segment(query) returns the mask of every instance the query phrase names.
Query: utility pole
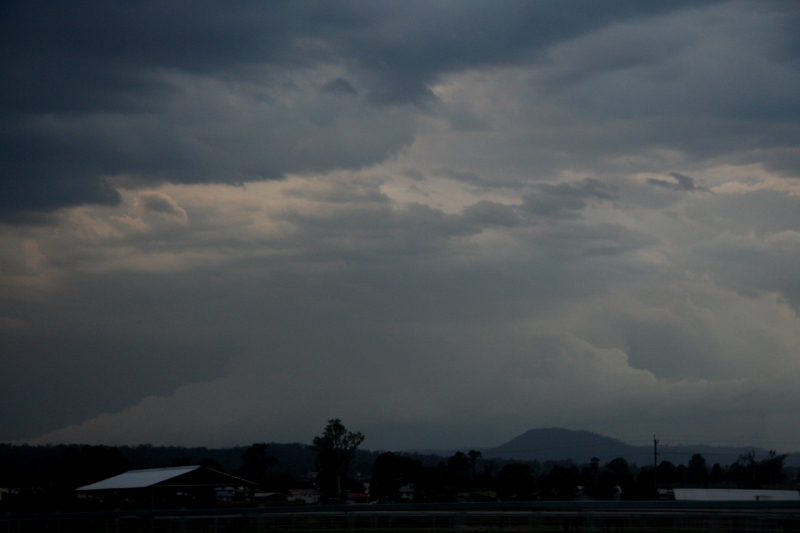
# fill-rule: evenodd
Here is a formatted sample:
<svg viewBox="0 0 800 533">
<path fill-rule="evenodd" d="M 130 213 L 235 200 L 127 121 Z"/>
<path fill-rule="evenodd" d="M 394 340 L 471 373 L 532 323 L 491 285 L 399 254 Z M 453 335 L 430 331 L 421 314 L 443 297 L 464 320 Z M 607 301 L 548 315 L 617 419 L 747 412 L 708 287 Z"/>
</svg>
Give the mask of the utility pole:
<svg viewBox="0 0 800 533">
<path fill-rule="evenodd" d="M 653 439 L 654 443 L 654 496 L 657 501 L 658 499 L 658 480 L 657 476 L 658 456 L 658 445 L 659 441 L 656 438 L 655 434 Z"/>
</svg>

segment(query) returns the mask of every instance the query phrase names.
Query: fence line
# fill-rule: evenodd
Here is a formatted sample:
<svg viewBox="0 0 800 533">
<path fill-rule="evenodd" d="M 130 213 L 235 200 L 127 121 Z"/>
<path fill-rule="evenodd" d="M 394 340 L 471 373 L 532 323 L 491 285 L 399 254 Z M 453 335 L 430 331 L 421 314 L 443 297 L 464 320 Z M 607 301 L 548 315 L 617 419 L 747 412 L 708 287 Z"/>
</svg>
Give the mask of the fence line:
<svg viewBox="0 0 800 533">
<path fill-rule="evenodd" d="M 286 509 L 282 508 L 153 510 L 10 515 L 0 516 L 0 533 L 407 533 L 469 533 L 622 532 L 769 532 L 800 531 L 800 504 L 796 502 L 517 502 L 488 504 L 452 504 L 325 506 Z"/>
</svg>

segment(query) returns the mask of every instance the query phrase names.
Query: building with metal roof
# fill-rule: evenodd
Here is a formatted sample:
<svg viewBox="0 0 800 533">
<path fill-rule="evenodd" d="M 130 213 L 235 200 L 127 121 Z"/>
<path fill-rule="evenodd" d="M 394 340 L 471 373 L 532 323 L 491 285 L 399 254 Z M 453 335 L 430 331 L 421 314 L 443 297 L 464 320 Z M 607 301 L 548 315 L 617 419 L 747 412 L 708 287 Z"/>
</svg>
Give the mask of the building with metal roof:
<svg viewBox="0 0 800 533">
<path fill-rule="evenodd" d="M 259 484 L 202 466 L 184 466 L 179 467 L 134 470 L 76 489 L 80 492 L 101 495 L 110 501 L 135 505 L 145 504 L 150 507 L 169 505 L 191 506 L 195 504 L 207 506 L 217 499 L 217 491 L 232 488 L 251 493 Z"/>
</svg>

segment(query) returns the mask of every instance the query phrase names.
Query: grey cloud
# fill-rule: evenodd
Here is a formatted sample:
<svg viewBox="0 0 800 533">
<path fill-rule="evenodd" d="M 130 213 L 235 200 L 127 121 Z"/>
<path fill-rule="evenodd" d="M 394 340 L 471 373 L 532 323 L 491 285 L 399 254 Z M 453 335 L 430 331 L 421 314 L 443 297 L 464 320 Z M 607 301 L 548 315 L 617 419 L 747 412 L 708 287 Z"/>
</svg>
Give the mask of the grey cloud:
<svg viewBox="0 0 800 533">
<path fill-rule="evenodd" d="M 47 262 L 70 274 L 44 307 L 32 301 L 19 305 L 4 300 L 2 317 L 26 323 L 26 328 L 13 334 L 0 328 L 4 346 L 4 405 L 14 397 L 28 405 L 24 413 L 2 412 L 3 438 L 26 438 L 57 426 L 76 423 L 102 412 L 115 412 L 151 395 L 167 396 L 178 387 L 213 379 L 242 352 L 258 353 L 264 364 L 299 389 L 314 388 L 317 358 L 336 360 L 339 373 L 356 366 L 379 382 L 391 374 L 391 388 L 414 380 L 420 366 L 435 365 L 435 374 L 447 373 L 453 346 L 443 335 L 431 346 L 428 327 L 450 328 L 452 323 L 501 324 L 520 314 L 543 314 L 555 300 L 570 294 L 587 294 L 601 287 L 603 276 L 585 276 L 578 265 L 566 266 L 588 250 L 616 246 L 620 253 L 630 238 L 621 228 L 576 226 L 528 236 L 533 248 L 555 252 L 552 258 L 532 266 L 515 266 L 505 273 L 491 261 L 459 261 L 461 242 L 489 226 L 503 228 L 519 225 L 514 207 L 483 200 L 454 215 L 420 204 L 392 205 L 375 185 L 345 180 L 325 192 L 285 188 L 287 198 L 317 204 L 302 211 L 288 209 L 270 216 L 285 229 L 273 237 L 251 233 L 253 212 L 242 210 L 247 222 L 214 221 L 187 204 L 188 223 L 133 231 L 121 237 L 109 231 L 100 241 L 58 239 L 45 247 Z M 141 193 L 129 214 L 173 213 L 182 207 L 167 193 Z M 181 257 L 208 258 L 208 263 L 180 265 Z M 369 393 L 369 381 L 365 379 L 356 396 Z M 108 381 L 122 384 L 110 392 L 103 388 Z M 83 400 L 70 401 L 80 390 Z M 136 270 L 144 262 L 153 266 Z"/>
<path fill-rule="evenodd" d="M 700 190 L 707 191 L 708 189 L 701 187 L 697 186 L 694 179 L 688 176 L 678 173 L 674 172 L 669 174 L 673 178 L 675 179 L 679 187 L 686 190 Z"/>
<path fill-rule="evenodd" d="M 187 217 L 186 211 L 178 205 L 176 201 L 164 193 L 156 192 L 143 192 L 138 197 L 135 203 L 136 207 L 146 211 L 158 213 L 170 216 L 185 221 Z"/>
<path fill-rule="evenodd" d="M 509 205 L 483 200 L 464 208 L 463 213 L 464 218 L 473 223 L 484 225 L 493 225 L 507 227 L 512 227 L 521 223 L 521 219 L 517 215 L 513 207 Z"/>
<path fill-rule="evenodd" d="M 566 162 L 588 157 L 588 168 L 598 169 L 598 161 L 652 150 L 655 160 L 660 149 L 676 150 L 695 163 L 719 157 L 765 162 L 792 175 L 798 173 L 794 148 L 775 150 L 777 146 L 796 147 L 800 141 L 800 130 L 797 126 L 798 94 L 791 88 L 800 84 L 800 72 L 797 67 L 798 34 L 789 29 L 798 25 L 798 13 L 783 3 L 755 4 L 730 2 L 675 11 L 654 18 L 620 21 L 569 42 L 555 45 L 547 53 L 549 60 L 534 75 L 542 98 L 574 113 L 581 127 L 569 128 L 572 136 L 552 144 L 553 150 L 569 146 Z M 656 50 L 640 63 L 617 64 L 615 58 L 637 54 L 631 50 Z M 672 163 L 660 160 L 656 165 L 640 167 L 640 172 L 663 172 Z M 582 139 L 584 128 L 592 134 Z"/>
<path fill-rule="evenodd" d="M 264 439 L 308 441 L 326 417 L 341 416 L 370 431 L 374 447 L 458 444 L 491 428 L 511 434 L 534 424 L 599 424 L 601 412 L 615 412 L 615 419 L 633 424 L 657 413 L 663 424 L 676 424 L 702 405 L 725 398 L 737 405 L 740 384 L 703 381 L 725 363 L 724 357 L 700 367 L 692 357 L 703 352 L 703 335 L 694 335 L 685 323 L 653 320 L 651 329 L 641 329 L 643 314 L 669 315 L 693 304 L 683 300 L 692 289 L 667 291 L 669 298 L 614 299 L 632 292 L 629 284 L 660 285 L 661 279 L 624 255 L 654 242 L 622 226 L 555 219 L 552 224 L 513 227 L 520 239 L 519 249 L 485 257 L 471 253 L 476 243 L 463 241 L 488 224 L 501 228 L 512 219 L 506 205 L 480 201 L 456 215 L 419 205 L 394 206 L 369 187 L 342 180 L 342 195 L 292 192 L 290 198 L 321 205 L 291 215 L 272 213 L 275 221 L 292 226 L 269 238 L 247 233 L 252 224 L 170 228 L 173 233 L 148 239 L 108 237 L 109 243 L 97 244 L 112 265 L 123 260 L 105 247 L 138 248 L 132 259 L 143 260 L 147 251 L 198 254 L 224 251 L 225 263 L 139 274 L 123 266 L 101 274 L 70 270 L 67 282 L 44 307 L 32 302 L 23 310 L 4 304 L 5 314 L 26 320 L 32 332 L 49 330 L 50 346 L 35 343 L 30 333 L 22 332 L 4 355 L 16 361 L 7 374 L 4 400 L 24 398 L 29 403 L 25 413 L 2 412 L 5 438 L 27 438 L 72 423 L 84 425 L 42 437 L 51 440 L 228 444 Z M 603 184 L 590 180 L 542 188 L 553 197 L 593 198 L 613 195 Z M 593 335 L 595 329 L 625 337 L 626 332 L 651 332 L 623 340 L 585 341 L 528 332 L 553 329 Z M 85 261 L 87 242 L 78 247 L 64 243 L 63 257 L 50 253 L 63 266 L 72 255 Z M 656 355 L 671 347 L 685 350 L 670 373 Z M 102 391 L 95 384 L 109 381 L 127 384 L 118 391 Z M 399 441 L 391 438 L 406 429 L 417 431 Z M 69 401 L 79 391 L 92 400 Z M 447 413 L 469 411 L 469 421 Z M 371 397 L 369 414 L 363 410 L 363 397 Z M 688 388 L 682 378 L 701 377 Z M 62 356 L 52 366 L 35 364 Z M 670 340 L 660 352 L 653 343 Z M 102 271 L 104 260 L 90 262 Z"/>
<path fill-rule="evenodd" d="M 362 260 L 375 265 L 393 263 L 400 256 L 406 260 L 440 250 L 450 238 L 475 234 L 481 231 L 480 227 L 467 222 L 462 215 L 450 214 L 421 204 L 411 203 L 395 211 L 390 204 L 374 203 L 360 207 L 345 206 L 324 216 L 295 213 L 283 215 L 282 219 L 293 223 L 304 229 L 305 237 L 315 244 L 313 254 L 320 259 L 326 258 L 337 259 L 347 257 L 351 260 Z"/>
<path fill-rule="evenodd" d="M 450 178 L 455 180 L 473 185 L 484 185 L 484 179 L 475 172 L 465 171 L 460 171 L 448 168 L 440 168 L 435 171 L 434 175 Z"/>
<path fill-rule="evenodd" d="M 645 20 L 634 20 L 606 26 L 593 33 L 579 37 L 548 53 L 548 69 L 547 86 L 556 91 L 566 86 L 589 81 L 598 77 L 620 71 L 645 68 L 656 65 L 679 53 L 696 42 L 699 38 L 688 31 Z"/>
<path fill-rule="evenodd" d="M 325 92 L 330 92 L 335 94 L 356 95 L 358 94 L 357 90 L 346 80 L 341 78 L 334 78 L 323 85 L 321 89 Z"/>
<path fill-rule="evenodd" d="M 483 65 L 512 64 L 530 56 L 548 45 L 575 36 L 613 21 L 666 12 L 691 4 L 691 2 L 674 2 L 651 6 L 622 1 L 596 6 L 578 2 L 509 2 L 502 5 L 474 3 L 455 12 L 447 5 L 421 2 L 401 7 L 395 4 L 383 4 L 372 13 L 380 13 L 379 32 L 357 32 L 344 45 L 371 73 L 376 82 L 372 93 L 374 100 L 385 103 L 414 98 L 425 98 L 428 94 L 427 86 L 440 74 Z"/>
<path fill-rule="evenodd" d="M 555 185 L 547 184 L 541 184 L 537 185 L 538 193 L 524 196 L 524 202 L 521 208 L 525 212 L 539 216 L 571 218 L 576 218 L 580 216 L 579 212 L 585 208 L 591 199 L 604 200 L 610 200 L 615 198 L 616 194 L 613 186 L 609 186 L 594 178 L 586 178 L 578 183 L 563 183 Z"/>
<path fill-rule="evenodd" d="M 736 194 L 724 194 L 704 195 L 705 202 L 694 201 L 686 205 L 684 211 L 687 217 L 699 224 L 709 225 L 716 234 L 745 235 L 755 232 L 756 235 L 778 234 L 785 231 L 800 232 L 800 220 L 796 215 L 800 206 L 800 196 L 786 191 L 757 188 L 753 191 Z"/>
<path fill-rule="evenodd" d="M 694 179 L 683 174 L 673 172 L 668 175 L 675 180 L 674 182 L 652 178 L 648 178 L 646 181 L 650 184 L 675 190 L 696 191 L 701 191 L 708 192 L 708 189 L 704 187 L 696 185 Z"/>
<path fill-rule="evenodd" d="M 615 197 L 614 187 L 605 184 L 599 180 L 592 178 L 586 178 L 581 181 L 576 183 L 564 183 L 556 185 L 544 184 L 539 185 L 539 189 L 547 195 L 561 197 L 594 198 L 609 200 Z"/>
<path fill-rule="evenodd" d="M 456 341 L 445 328 L 404 323 L 402 331 L 387 332 L 392 343 L 375 343 L 374 330 L 345 329 L 329 339 L 351 354 L 348 359 L 319 340 L 335 330 L 322 323 L 322 335 L 301 340 L 303 350 L 281 354 L 285 346 L 280 344 L 269 355 L 249 354 L 236 360 L 225 378 L 186 386 L 167 398 L 150 398 L 122 412 L 92 419 L 77 427 L 62 429 L 37 440 L 126 442 L 141 436 L 154 443 L 209 443 L 223 446 L 234 434 L 247 443 L 259 437 L 307 442 L 330 413 L 340 413 L 352 425 L 369 432 L 370 448 L 417 447 L 418 438 L 435 446 L 458 446 L 492 429 L 510 437 L 528 427 L 558 425 L 599 428 L 611 424 L 639 434 L 643 424 L 654 424 L 664 432 L 684 437 L 715 439 L 726 426 L 717 419 L 735 411 L 738 438 L 754 437 L 765 410 L 778 414 L 780 404 L 796 396 L 789 379 L 773 383 L 772 392 L 762 384 L 745 380 L 676 382 L 659 380 L 650 372 L 629 367 L 623 350 L 598 346 L 573 335 L 528 335 L 513 328 L 476 325 Z M 285 387 L 300 368 L 304 372 L 304 387 Z M 360 371 L 349 375 L 345 389 L 342 362 L 357 364 Z M 362 396 L 370 396 L 374 411 L 364 412 Z M 308 354 L 322 351 L 327 357 L 316 359 Z M 505 349 L 499 352 L 492 349 L 500 340 Z M 197 408 L 198 402 L 210 408 L 203 414 Z M 400 362 L 414 362 L 415 373 Z M 206 398 L 225 398 L 209 405 Z"/>
<path fill-rule="evenodd" d="M 632 324 L 627 336 L 629 347 L 629 359 L 631 366 L 652 371 L 656 376 L 674 381 L 689 379 L 694 380 L 712 377 L 718 379 L 724 375 L 724 369 L 715 368 L 704 356 L 717 352 L 719 348 L 713 344 L 711 335 L 694 336 L 685 327 L 675 324 Z"/>
<path fill-rule="evenodd" d="M 702 258 L 699 262 L 704 265 L 724 263 L 725 269 L 714 269 L 714 276 L 718 281 L 749 297 L 756 297 L 760 292 L 777 293 L 797 311 L 800 311 L 800 282 L 796 274 L 796 266 L 800 260 L 800 233 L 796 230 L 785 230 L 781 232 L 757 236 L 753 235 L 747 236 L 728 233 L 719 236 L 710 242 L 703 243 L 694 249 Z"/>
<path fill-rule="evenodd" d="M 608 432 L 655 425 L 696 436 L 758 436 L 795 440 L 798 366 L 798 197 L 797 163 L 797 13 L 781 2 L 526 2 L 449 4 L 419 3 L 202 3 L 4 4 L 0 32 L 2 83 L 0 103 L 0 199 L 3 221 L 49 221 L 53 226 L 0 225 L 0 402 L 25 408 L 0 410 L 1 438 L 142 441 L 228 445 L 271 439 L 308 441 L 329 418 L 338 417 L 370 436 L 370 446 L 470 445 L 487 433 L 510 436 L 538 425 L 565 425 Z M 57 210 L 90 202 L 92 207 Z"/>
<path fill-rule="evenodd" d="M 5 357 L 1 361 L 4 371 L 0 380 L 0 400 L 5 405 L 24 406 L 29 416 L 22 417 L 7 413 L 2 414 L 3 440 L 23 438 L 66 423 L 78 423 L 99 413 L 117 411 L 151 394 L 169 394 L 182 384 L 213 378 L 224 370 L 224 363 L 242 350 L 233 340 L 209 339 L 192 341 L 181 335 L 173 340 L 160 335 L 150 340 L 130 337 L 109 337 L 105 332 L 86 328 L 87 324 L 79 324 L 75 333 L 58 335 L 49 334 L 40 338 L 3 336 Z M 83 379 L 80 374 L 91 373 L 92 379 Z M 143 308 L 133 308 L 144 313 Z M 142 320 L 131 315 L 132 320 Z"/>
<path fill-rule="evenodd" d="M 401 174 L 405 176 L 409 177 L 417 181 L 422 181 L 425 177 L 423 173 L 417 169 L 409 167 L 405 167 L 401 169 Z"/>
<path fill-rule="evenodd" d="M 382 210 L 386 209 L 391 202 L 388 196 L 380 190 L 379 183 L 357 180 L 353 180 L 346 183 L 340 183 L 335 186 L 318 190 L 296 189 L 288 189 L 284 191 L 284 195 L 290 198 L 304 198 L 325 204 L 345 204 L 349 208 L 358 205 L 363 205 L 367 206 L 371 204 L 377 206 Z"/>
<path fill-rule="evenodd" d="M 585 98 L 586 112 L 596 112 L 605 117 L 675 113 L 741 121 L 762 120 L 773 121 L 782 117 L 796 117 L 796 95 L 789 89 L 790 83 L 800 75 L 796 66 L 797 36 L 788 29 L 796 25 L 799 15 L 778 2 L 769 4 L 771 9 L 761 10 L 761 5 L 728 3 L 675 12 L 645 21 L 626 21 L 587 37 L 585 42 L 576 43 L 573 57 L 564 57 L 559 65 L 576 62 L 576 72 L 593 73 L 582 62 L 586 61 L 605 66 L 597 75 L 580 80 L 567 80 L 557 88 L 575 104 Z M 655 42 L 660 53 L 653 60 L 641 65 L 615 65 L 613 59 L 616 54 L 632 54 L 631 50 L 648 50 Z M 593 39 L 601 46 L 611 48 L 605 58 L 594 59 L 598 46 L 592 46 Z M 729 68 L 709 72 L 707 65 L 729 63 Z M 624 42 L 631 38 L 640 41 L 634 44 Z M 747 40 L 741 39 L 743 30 L 748 35 Z"/>
<path fill-rule="evenodd" d="M 66 115 L 28 121 L 25 127 L 37 133 L 36 141 L 44 147 L 25 146 L 25 140 L 15 139 L 5 145 L 9 170 L 2 182 L 4 211 L 50 209 L 79 202 L 81 196 L 94 203 L 119 204 L 119 195 L 106 179 L 86 176 L 126 174 L 144 183 L 175 181 L 186 183 L 240 183 L 254 180 L 282 178 L 286 172 L 326 171 L 332 168 L 357 168 L 381 161 L 411 141 L 414 113 L 398 108 L 382 111 L 327 93 L 323 95 L 296 90 L 292 104 L 277 101 L 270 92 L 277 89 L 248 84 L 223 86 L 207 79 L 178 77 L 172 80 L 187 93 L 181 97 L 173 94 L 166 103 L 173 104 L 158 114 L 134 116 L 122 114 Z M 47 145 L 58 147 L 58 158 L 51 149 L 48 155 Z M 5 133 L 10 138 L 16 134 L 13 129 Z"/>
<path fill-rule="evenodd" d="M 602 256 L 616 256 L 658 244 L 658 238 L 617 224 L 588 224 L 563 215 L 554 218 L 560 222 L 555 225 L 542 226 L 541 233 L 536 233 L 534 238 L 533 243 L 543 247 L 554 261 L 576 262 L 570 268 L 581 270 L 587 266 L 580 263 L 588 258 Z M 594 263 L 591 268 L 599 268 Z"/>
<path fill-rule="evenodd" d="M 458 109 L 447 109 L 444 114 L 452 128 L 456 131 L 479 131 L 492 129 L 487 121 L 466 110 Z"/>
<path fill-rule="evenodd" d="M 0 121 L 3 131 L 0 167 L 6 221 L 14 220 L 18 211 L 37 211 L 87 203 L 115 205 L 120 197 L 101 180 L 102 176 L 126 173 L 173 182 L 237 182 L 280 178 L 288 172 L 323 171 L 339 168 L 359 168 L 382 160 L 410 142 L 410 132 L 382 140 L 389 142 L 364 149 L 342 141 L 343 133 L 336 128 L 325 132 L 299 132 L 279 116 L 267 116 L 264 131 L 233 130 L 224 146 L 202 146 L 214 137 L 215 120 L 200 107 L 186 107 L 177 116 L 170 112 L 176 99 L 183 99 L 188 89 L 168 75 L 212 79 L 226 83 L 264 83 L 264 69 L 278 77 L 322 66 L 341 65 L 350 70 L 350 82 L 339 76 L 322 85 L 326 94 L 353 97 L 361 84 L 367 101 L 378 105 L 424 104 L 432 98 L 429 87 L 441 74 L 480 66 L 514 63 L 553 43 L 584 33 L 612 21 L 667 12 L 692 3 L 679 1 L 645 6 L 631 1 L 608 2 L 598 5 L 570 2 L 473 3 L 456 11 L 435 2 L 393 3 L 298 2 L 284 5 L 243 2 L 228 7 L 213 3 L 89 2 L 69 6 L 44 2 L 6 2 L 0 28 L 0 72 Z M 47 129 L 30 129 L 31 120 L 56 117 L 68 131 L 82 128 L 75 117 L 102 117 L 111 115 L 118 125 L 67 137 Z M 302 124 L 308 117 L 317 124 L 336 122 L 336 113 L 300 109 L 291 112 L 291 123 Z M 236 153 L 255 141 L 276 149 L 259 160 L 237 162 Z M 191 126 L 194 144 L 169 127 L 176 122 Z M 148 117 L 154 124 L 144 139 L 137 118 Z M 307 135 L 318 140 L 309 150 L 297 149 Z M 314 149 L 330 142 L 336 149 L 315 155 Z M 253 134 L 263 139 L 244 141 Z"/>
<path fill-rule="evenodd" d="M 562 198 L 555 198 L 544 195 L 529 195 L 524 198 L 523 210 L 534 215 L 549 217 L 578 218 L 581 210 L 586 207 L 587 203 L 585 199 L 572 197 Z"/>
</svg>

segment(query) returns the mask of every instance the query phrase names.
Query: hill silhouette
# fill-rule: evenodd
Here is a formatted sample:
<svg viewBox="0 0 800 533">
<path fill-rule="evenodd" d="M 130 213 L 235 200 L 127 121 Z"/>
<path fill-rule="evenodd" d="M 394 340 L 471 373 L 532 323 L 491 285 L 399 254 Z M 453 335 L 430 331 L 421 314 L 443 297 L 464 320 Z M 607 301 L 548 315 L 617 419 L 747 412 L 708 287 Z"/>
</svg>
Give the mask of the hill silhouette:
<svg viewBox="0 0 800 533">
<path fill-rule="evenodd" d="M 630 463 L 645 465 L 653 463 L 653 447 L 632 445 L 616 439 L 588 431 L 578 431 L 561 428 L 541 428 L 530 430 L 497 447 L 480 449 L 484 458 L 494 458 L 525 461 L 570 460 L 577 464 L 585 463 L 596 457 L 603 463 L 622 456 Z M 710 466 L 716 463 L 727 465 L 733 463 L 743 454 L 754 451 L 757 458 L 766 458 L 769 452 L 763 448 L 701 445 L 676 445 L 660 444 L 658 462 L 669 461 L 675 464 L 686 464 L 694 453 L 702 454 Z M 793 453 L 787 458 L 786 465 L 793 466 L 800 464 L 800 454 Z"/>
<path fill-rule="evenodd" d="M 481 450 L 484 457 L 493 457 L 505 459 L 524 460 L 563 460 L 570 459 L 576 463 L 588 462 L 594 457 L 598 457 L 602 461 L 607 461 L 617 457 L 626 457 L 638 455 L 642 452 L 641 447 L 633 446 L 616 439 L 587 431 L 577 431 L 560 428 L 543 428 L 530 430 L 497 447 Z"/>
</svg>

